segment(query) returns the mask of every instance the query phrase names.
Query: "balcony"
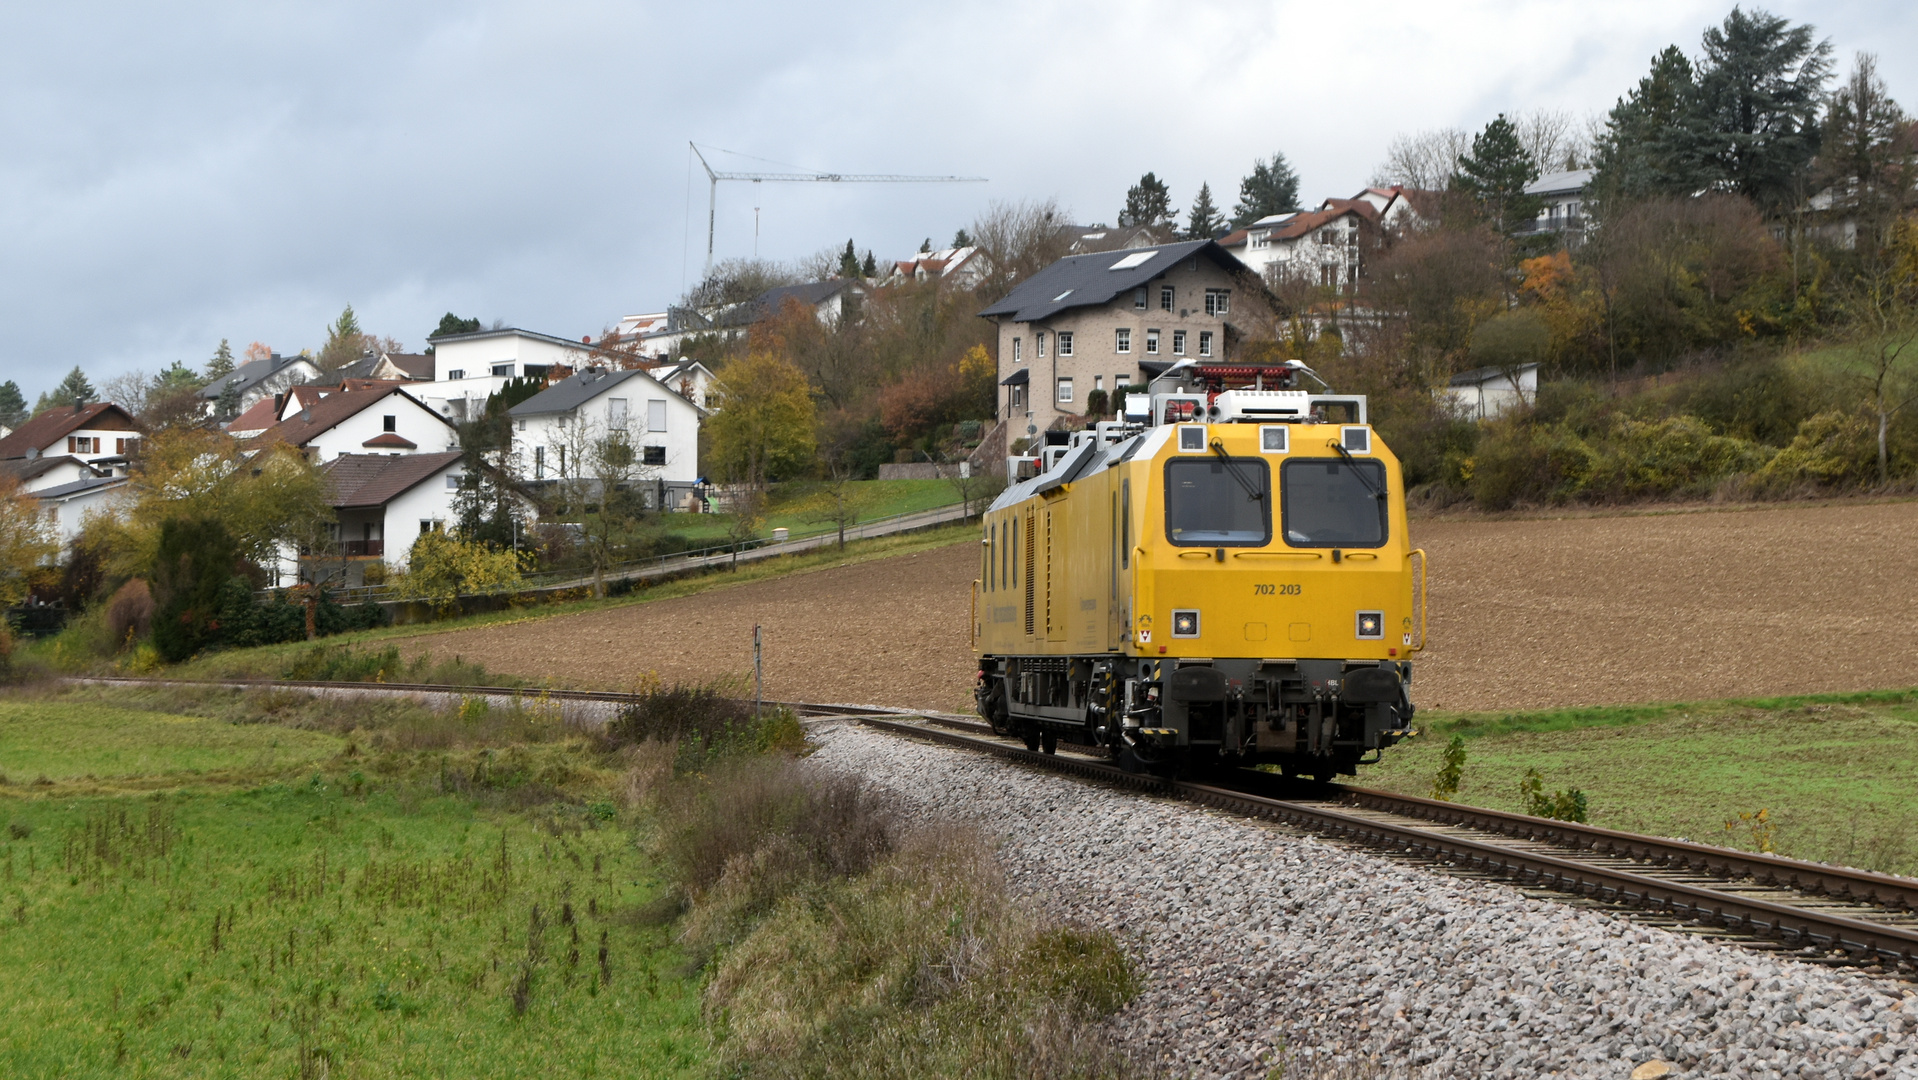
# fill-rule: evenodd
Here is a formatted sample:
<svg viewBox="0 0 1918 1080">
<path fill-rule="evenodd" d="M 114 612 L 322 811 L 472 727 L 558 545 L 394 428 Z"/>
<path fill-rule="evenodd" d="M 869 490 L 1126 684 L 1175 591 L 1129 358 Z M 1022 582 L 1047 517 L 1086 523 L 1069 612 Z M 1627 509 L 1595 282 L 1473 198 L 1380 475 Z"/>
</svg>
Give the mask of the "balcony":
<svg viewBox="0 0 1918 1080">
<path fill-rule="evenodd" d="M 369 540 L 345 541 L 341 544 L 343 557 L 353 558 L 369 557 L 383 557 L 384 553 L 383 540 L 377 539 Z"/>
</svg>

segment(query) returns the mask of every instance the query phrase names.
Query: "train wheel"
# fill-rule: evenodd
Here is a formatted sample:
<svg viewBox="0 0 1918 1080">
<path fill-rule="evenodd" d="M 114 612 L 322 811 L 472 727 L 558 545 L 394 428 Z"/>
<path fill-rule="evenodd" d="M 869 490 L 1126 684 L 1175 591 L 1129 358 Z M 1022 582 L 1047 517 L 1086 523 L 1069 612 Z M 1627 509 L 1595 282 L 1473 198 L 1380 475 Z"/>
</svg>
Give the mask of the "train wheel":
<svg viewBox="0 0 1918 1080">
<path fill-rule="evenodd" d="M 1035 723 L 1028 723 L 1023 732 L 1023 736 L 1028 752 L 1038 752 L 1040 748 L 1041 736 Z"/>
<path fill-rule="evenodd" d="M 1056 733 L 1047 731 L 1041 734 L 1041 743 L 1044 754 L 1051 755 L 1056 754 L 1058 737 Z"/>
<path fill-rule="evenodd" d="M 1005 696 L 1003 689 L 996 687 L 990 696 L 986 718 L 993 731 L 1002 736 L 1012 734 L 1012 728 Z"/>
</svg>

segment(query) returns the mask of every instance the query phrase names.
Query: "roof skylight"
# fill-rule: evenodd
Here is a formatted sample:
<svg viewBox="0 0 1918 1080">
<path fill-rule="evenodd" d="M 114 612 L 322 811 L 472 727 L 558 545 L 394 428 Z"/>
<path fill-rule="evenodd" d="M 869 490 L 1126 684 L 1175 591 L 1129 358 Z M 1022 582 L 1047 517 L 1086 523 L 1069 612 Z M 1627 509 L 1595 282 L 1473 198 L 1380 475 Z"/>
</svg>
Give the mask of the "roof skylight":
<svg viewBox="0 0 1918 1080">
<path fill-rule="evenodd" d="M 1158 252 L 1154 250 L 1147 250 L 1130 254 L 1113 264 L 1109 269 L 1115 271 L 1132 269 L 1144 264 L 1155 256 Z"/>
</svg>

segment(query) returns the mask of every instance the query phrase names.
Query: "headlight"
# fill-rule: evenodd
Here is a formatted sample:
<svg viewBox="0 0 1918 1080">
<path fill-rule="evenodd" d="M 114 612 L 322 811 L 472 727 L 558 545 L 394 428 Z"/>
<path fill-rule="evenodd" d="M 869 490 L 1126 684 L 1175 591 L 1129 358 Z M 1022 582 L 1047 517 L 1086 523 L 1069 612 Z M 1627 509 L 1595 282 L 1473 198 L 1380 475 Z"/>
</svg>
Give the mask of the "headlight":
<svg viewBox="0 0 1918 1080">
<path fill-rule="evenodd" d="M 1200 636 L 1200 612 L 1196 610 L 1173 610 L 1172 615 L 1172 636 L 1176 638 L 1195 638 Z"/>
<path fill-rule="evenodd" d="M 1379 611 L 1359 611 L 1356 616 L 1356 637 L 1362 640 L 1382 640 L 1384 636 L 1384 614 Z"/>
</svg>

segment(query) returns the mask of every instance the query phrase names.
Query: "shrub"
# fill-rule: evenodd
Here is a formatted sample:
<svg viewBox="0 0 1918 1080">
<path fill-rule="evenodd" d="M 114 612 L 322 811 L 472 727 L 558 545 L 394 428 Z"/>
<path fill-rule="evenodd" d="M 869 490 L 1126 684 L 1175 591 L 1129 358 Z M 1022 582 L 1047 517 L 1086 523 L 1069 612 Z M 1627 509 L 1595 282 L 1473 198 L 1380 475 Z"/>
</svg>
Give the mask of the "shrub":
<svg viewBox="0 0 1918 1080">
<path fill-rule="evenodd" d="M 1462 777 L 1462 771 L 1467 757 L 1464 736 L 1454 734 L 1442 754 L 1441 765 L 1434 778 L 1431 793 L 1433 799 L 1448 801 L 1458 793 Z"/>
<path fill-rule="evenodd" d="M 1533 816 L 1580 823 L 1587 821 L 1588 805 L 1586 795 L 1578 789 L 1572 788 L 1554 792 L 1548 795 L 1543 791 L 1543 780 L 1536 768 L 1529 767 L 1520 785 L 1520 796 L 1527 813 Z"/>
<path fill-rule="evenodd" d="M 228 530 L 216 519 L 175 519 L 162 524 L 151 580 L 156 609 L 153 626 L 154 645 L 165 661 L 177 664 L 219 640 L 222 590 L 233 576 L 238 558 L 236 544 Z"/>
<path fill-rule="evenodd" d="M 1563 503 L 1575 498 L 1599 464 L 1599 454 L 1580 437 L 1563 427 L 1538 425 L 1520 418 L 1494 426 L 1481 440 L 1473 458 L 1472 483 L 1474 497 L 1483 510 L 1507 510 L 1521 503 Z"/>
<path fill-rule="evenodd" d="M 107 626 L 112 638 L 124 648 L 139 639 L 145 638 L 149 632 L 155 607 L 148 585 L 143 579 L 135 578 L 128 581 L 115 591 L 107 605 Z"/>
<path fill-rule="evenodd" d="M 754 703 L 725 695 L 723 686 L 713 684 L 654 687 L 641 690 L 634 701 L 621 706 L 615 718 L 607 724 L 602 738 L 608 750 L 650 741 L 678 744 L 678 772 L 696 771 L 714 760 L 739 755 L 798 749 L 804 745 L 804 730 L 788 709 L 770 706 L 756 713 Z"/>
<path fill-rule="evenodd" d="M 405 573 L 399 576 L 397 584 L 402 595 L 426 601 L 442 612 L 456 610 L 460 596 L 513 590 L 521 584 L 517 554 L 509 550 L 495 550 L 484 544 L 458 540 L 441 531 L 424 532 L 413 545 Z"/>
<path fill-rule="evenodd" d="M 1595 497 L 1632 498 L 1669 495 L 1687 490 L 1700 491 L 1732 475 L 1756 471 L 1768 462 L 1773 452 L 1751 441 L 1715 434 L 1705 422 L 1693 416 L 1683 415 L 1655 421 L 1639 421 L 1621 417 L 1615 420 L 1596 469 L 1584 486 L 1584 494 Z"/>
<path fill-rule="evenodd" d="M 1868 480 L 1875 474 L 1875 437 L 1869 423 L 1858 415 L 1830 409 L 1807 419 L 1800 425 L 1791 443 L 1777 453 L 1753 478 L 1761 490 L 1782 491 L 1797 486 L 1831 487 Z"/>
</svg>

